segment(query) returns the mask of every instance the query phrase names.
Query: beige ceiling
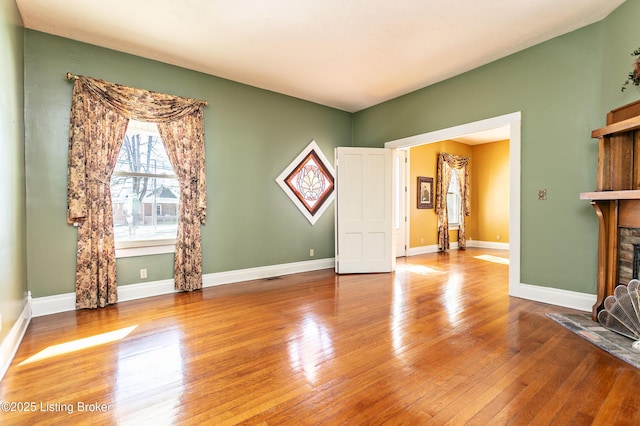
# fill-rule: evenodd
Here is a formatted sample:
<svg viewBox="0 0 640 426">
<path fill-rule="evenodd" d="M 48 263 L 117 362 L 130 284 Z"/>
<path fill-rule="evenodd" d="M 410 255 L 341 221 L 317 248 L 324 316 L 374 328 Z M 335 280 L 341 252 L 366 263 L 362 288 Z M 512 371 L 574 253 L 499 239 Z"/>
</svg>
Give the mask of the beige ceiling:
<svg viewBox="0 0 640 426">
<path fill-rule="evenodd" d="M 451 139 L 457 142 L 464 143 L 470 145 L 475 145 L 493 142 L 506 140 L 510 139 L 510 126 L 504 126 L 498 128 L 482 131 L 458 137 Z"/>
<path fill-rule="evenodd" d="M 621 4 L 622 0 L 103 0 L 17 0 L 25 27 L 169 63 L 352 112 L 357 111 L 462 73 L 544 41 L 600 20 Z"/>
</svg>

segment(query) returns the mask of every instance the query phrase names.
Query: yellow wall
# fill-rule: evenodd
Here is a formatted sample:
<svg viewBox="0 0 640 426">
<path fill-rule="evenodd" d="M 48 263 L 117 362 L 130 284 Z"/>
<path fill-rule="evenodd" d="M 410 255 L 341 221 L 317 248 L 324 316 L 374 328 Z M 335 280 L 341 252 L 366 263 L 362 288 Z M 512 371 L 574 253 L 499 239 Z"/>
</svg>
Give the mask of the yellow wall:
<svg viewBox="0 0 640 426">
<path fill-rule="evenodd" d="M 494 242 L 509 242 L 508 220 L 509 216 L 509 140 L 472 146 L 452 141 L 444 141 L 410 148 L 410 177 L 411 181 L 410 204 L 410 236 L 409 247 L 419 247 L 437 244 L 437 217 L 434 209 L 417 209 L 417 177 L 433 177 L 435 182 L 438 153 L 445 152 L 470 157 L 471 203 L 471 214 L 467 218 L 467 237 L 476 240 Z M 450 242 L 457 242 L 457 231 L 450 231 Z"/>
<path fill-rule="evenodd" d="M 505 243 L 509 242 L 509 140 L 473 146 L 472 155 L 474 166 L 471 170 L 472 214 L 473 230 L 472 239 L 481 241 Z"/>
<path fill-rule="evenodd" d="M 417 177 L 434 177 L 434 197 L 437 166 L 437 154 L 444 152 L 468 157 L 472 157 L 472 146 L 452 141 L 443 141 L 435 143 L 414 147 L 410 151 L 410 177 L 411 181 L 410 206 L 410 238 L 409 247 L 419 247 L 437 244 L 437 217 L 434 209 L 417 209 Z M 457 242 L 457 231 L 450 231 L 450 242 Z M 467 225 L 467 236 L 471 230 L 472 225 L 468 219 Z"/>
</svg>

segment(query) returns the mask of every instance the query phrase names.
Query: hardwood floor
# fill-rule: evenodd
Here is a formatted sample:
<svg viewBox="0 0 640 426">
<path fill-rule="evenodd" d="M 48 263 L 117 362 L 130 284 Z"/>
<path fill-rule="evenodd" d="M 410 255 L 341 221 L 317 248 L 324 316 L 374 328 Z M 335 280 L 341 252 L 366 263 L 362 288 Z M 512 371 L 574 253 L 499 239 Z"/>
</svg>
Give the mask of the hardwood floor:
<svg viewBox="0 0 640 426">
<path fill-rule="evenodd" d="M 474 258 L 481 253 L 507 258 L 506 252 L 480 249 L 399 258 L 396 273 L 336 276 L 331 269 L 127 302 L 103 309 L 63 313 L 33 319 L 14 360 L 0 386 L 0 399 L 22 412 L 0 411 L 0 424 L 194 424 L 329 425 L 392 424 L 423 425 L 461 424 L 498 425 L 640 424 L 640 372 L 561 327 L 543 314 L 571 310 L 507 297 L 508 266 Z M 36 355 L 64 344 L 57 353 Z"/>
</svg>

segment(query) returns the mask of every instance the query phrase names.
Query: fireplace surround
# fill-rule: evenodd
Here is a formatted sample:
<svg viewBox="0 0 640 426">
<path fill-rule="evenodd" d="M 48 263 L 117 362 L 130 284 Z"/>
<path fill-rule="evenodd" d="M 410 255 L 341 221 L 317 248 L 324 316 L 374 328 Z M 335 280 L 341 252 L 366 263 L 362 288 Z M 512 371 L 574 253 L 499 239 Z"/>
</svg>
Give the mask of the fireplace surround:
<svg viewBox="0 0 640 426">
<path fill-rule="evenodd" d="M 603 309 L 604 299 L 613 293 L 618 284 L 628 284 L 629 263 L 633 277 L 633 244 L 640 245 L 640 189 L 640 100 L 611 111 L 607 115 L 607 126 L 592 131 L 592 137 L 598 139 L 598 162 L 596 191 L 581 193 L 579 198 L 590 201 L 595 210 L 599 223 L 598 242 L 597 298 L 592 310 L 592 319 L 596 321 L 598 312 Z M 630 254 L 627 236 L 638 232 L 638 242 L 631 242 Z"/>
</svg>

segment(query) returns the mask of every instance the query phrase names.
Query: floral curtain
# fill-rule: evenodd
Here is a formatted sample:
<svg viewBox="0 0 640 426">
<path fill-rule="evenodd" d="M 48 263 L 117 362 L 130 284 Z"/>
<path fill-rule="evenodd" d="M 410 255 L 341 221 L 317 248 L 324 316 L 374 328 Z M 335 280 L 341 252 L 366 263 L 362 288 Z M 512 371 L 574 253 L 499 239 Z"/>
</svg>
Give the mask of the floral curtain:
<svg viewBox="0 0 640 426">
<path fill-rule="evenodd" d="M 78 235 L 76 281 L 76 309 L 101 307 L 117 302 L 115 256 L 110 186 L 110 180 L 127 127 L 128 119 L 114 112 L 76 83 L 73 92 L 68 153 L 68 222 L 78 224 Z"/>
<path fill-rule="evenodd" d="M 202 287 L 201 266 L 200 225 L 206 218 L 206 190 L 204 152 L 203 101 L 173 96 L 115 84 L 83 76 L 77 76 L 74 82 L 69 137 L 68 178 L 68 222 L 78 224 L 78 239 L 76 281 L 76 309 L 103 307 L 117 301 L 113 223 L 110 188 L 110 180 L 129 119 L 156 122 L 165 141 L 169 156 L 185 196 L 181 196 L 179 210 L 179 228 L 176 245 L 175 280 L 177 290 L 194 290 Z"/>
<path fill-rule="evenodd" d="M 174 263 L 175 289 L 190 291 L 202 288 L 201 230 L 199 225 L 205 223 L 206 215 L 206 180 L 204 158 L 204 145 L 203 112 L 201 108 L 192 114 L 180 118 L 175 121 L 159 122 L 158 126 L 161 137 L 165 144 L 170 161 L 180 184 L 179 220 Z"/>
<path fill-rule="evenodd" d="M 466 248 L 466 222 L 465 217 L 470 214 L 470 203 L 469 158 L 447 153 L 440 153 L 438 156 L 437 168 L 436 195 L 436 212 L 438 220 L 438 243 L 440 251 L 446 251 L 450 248 L 447 199 L 447 194 L 450 182 L 452 172 L 455 168 L 460 189 L 462 212 L 459 228 L 458 237 L 458 247 L 462 249 Z"/>
</svg>

